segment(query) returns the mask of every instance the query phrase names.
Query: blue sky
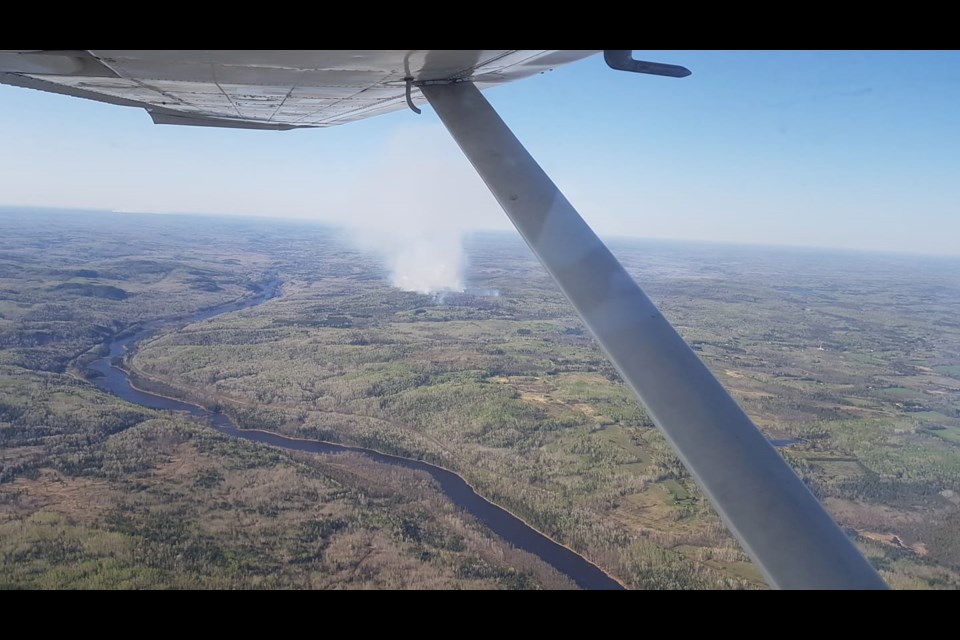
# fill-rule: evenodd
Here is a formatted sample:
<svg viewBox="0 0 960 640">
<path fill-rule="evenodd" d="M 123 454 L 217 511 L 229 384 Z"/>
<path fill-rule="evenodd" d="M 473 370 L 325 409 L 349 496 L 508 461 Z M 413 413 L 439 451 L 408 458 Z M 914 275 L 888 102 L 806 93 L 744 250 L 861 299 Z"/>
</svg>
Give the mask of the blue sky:
<svg viewBox="0 0 960 640">
<path fill-rule="evenodd" d="M 960 255 L 960 52 L 723 52 L 636 51 L 637 58 L 687 65 L 694 75 L 678 80 L 614 72 L 597 56 L 485 93 L 504 119 L 600 235 L 835 247 Z M 168 212 L 190 212 L 294 217 L 336 222 L 359 219 L 373 226 L 392 206 L 405 211 L 429 206 L 467 228 L 509 228 L 505 218 L 427 107 L 420 117 L 407 110 L 332 129 L 283 132 L 258 132 L 153 125 L 145 112 L 0 85 L 0 204 Z M 441 192 L 434 203 L 425 203 L 426 194 Z"/>
</svg>

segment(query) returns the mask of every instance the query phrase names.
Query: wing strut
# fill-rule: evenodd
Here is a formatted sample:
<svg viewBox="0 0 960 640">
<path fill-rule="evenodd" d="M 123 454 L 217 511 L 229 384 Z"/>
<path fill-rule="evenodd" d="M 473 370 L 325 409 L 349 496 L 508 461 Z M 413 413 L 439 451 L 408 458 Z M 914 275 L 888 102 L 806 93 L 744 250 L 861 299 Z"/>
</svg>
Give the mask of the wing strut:
<svg viewBox="0 0 960 640">
<path fill-rule="evenodd" d="M 653 304 L 521 144 L 476 87 L 470 82 L 425 85 L 419 88 L 535 254 L 563 290 L 620 373 L 646 407 L 651 416 L 724 521 L 773 587 L 810 589 L 835 588 L 887 588 L 884 582 L 822 507 L 818 501 Z"/>
</svg>

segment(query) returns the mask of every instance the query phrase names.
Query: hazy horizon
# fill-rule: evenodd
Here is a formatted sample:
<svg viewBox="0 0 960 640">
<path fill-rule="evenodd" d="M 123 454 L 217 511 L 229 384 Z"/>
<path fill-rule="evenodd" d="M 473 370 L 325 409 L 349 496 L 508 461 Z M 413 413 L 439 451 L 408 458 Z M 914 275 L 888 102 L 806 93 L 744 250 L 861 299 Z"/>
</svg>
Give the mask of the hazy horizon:
<svg viewBox="0 0 960 640">
<path fill-rule="evenodd" d="M 48 207 L 40 206 L 0 204 L 0 216 L 15 213 L 27 214 L 33 212 L 44 214 L 142 216 L 180 218 L 197 218 L 228 221 L 292 224 L 303 224 L 340 231 L 347 236 L 357 230 L 340 222 L 307 217 L 282 216 L 266 214 L 255 214 L 137 211 L 121 211 L 90 208 Z M 952 260 L 960 260 L 960 253 L 953 254 L 924 253 L 901 250 L 871 249 L 837 246 L 822 246 L 782 243 L 742 242 L 723 240 L 659 237 L 597 233 L 605 243 L 614 247 L 621 242 L 645 242 L 723 248 L 742 248 L 748 250 L 791 250 L 829 254 L 862 254 L 879 256 L 929 258 Z M 518 242 L 524 241 L 514 227 L 501 228 L 469 228 L 464 230 L 465 237 L 475 234 L 493 234 L 513 237 Z M 364 246 L 356 247 L 377 252 L 377 246 Z"/>
</svg>

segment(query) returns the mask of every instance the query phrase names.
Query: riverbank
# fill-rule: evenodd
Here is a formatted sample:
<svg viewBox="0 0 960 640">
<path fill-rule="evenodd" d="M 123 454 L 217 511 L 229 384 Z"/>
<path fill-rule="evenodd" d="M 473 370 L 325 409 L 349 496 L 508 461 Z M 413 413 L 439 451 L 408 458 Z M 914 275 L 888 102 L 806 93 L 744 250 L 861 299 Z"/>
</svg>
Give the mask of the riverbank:
<svg viewBox="0 0 960 640">
<path fill-rule="evenodd" d="M 522 519 L 479 495 L 463 477 L 448 469 L 415 459 L 381 453 L 376 450 L 316 440 L 293 438 L 262 430 L 239 429 L 228 417 L 198 404 L 187 402 L 171 396 L 147 391 L 136 387 L 127 371 L 115 365 L 115 358 L 121 357 L 140 340 L 163 328 L 168 321 L 157 325 L 149 324 L 131 334 L 109 340 L 108 354 L 90 363 L 87 368 L 102 374 L 89 381 L 100 388 L 129 401 L 149 408 L 182 411 L 204 420 L 221 433 L 286 449 L 320 454 L 359 453 L 377 462 L 426 472 L 437 481 L 443 492 L 452 502 L 478 519 L 496 534 L 517 548 L 530 552 L 569 577 L 580 587 L 590 589 L 625 589 L 624 584 L 570 548 L 550 538 Z M 266 301 L 279 293 L 280 285 L 277 281 L 263 292 L 247 300 L 220 305 L 185 318 L 176 319 L 177 323 L 188 323 L 251 307 Z"/>
</svg>

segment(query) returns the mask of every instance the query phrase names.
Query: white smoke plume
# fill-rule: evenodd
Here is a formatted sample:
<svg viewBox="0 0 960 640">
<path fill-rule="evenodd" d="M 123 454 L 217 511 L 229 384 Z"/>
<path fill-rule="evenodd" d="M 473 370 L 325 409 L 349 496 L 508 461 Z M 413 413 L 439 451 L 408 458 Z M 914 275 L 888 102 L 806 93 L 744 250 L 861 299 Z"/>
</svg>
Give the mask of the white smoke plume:
<svg viewBox="0 0 960 640">
<path fill-rule="evenodd" d="M 499 211 L 499 207 L 459 149 L 441 125 L 415 125 L 399 131 L 387 140 L 382 154 L 365 183 L 345 206 L 351 230 L 359 247 L 380 253 L 391 274 L 392 285 L 404 290 L 425 293 L 463 290 L 466 261 L 462 240 L 466 230 L 485 226 Z"/>
</svg>

